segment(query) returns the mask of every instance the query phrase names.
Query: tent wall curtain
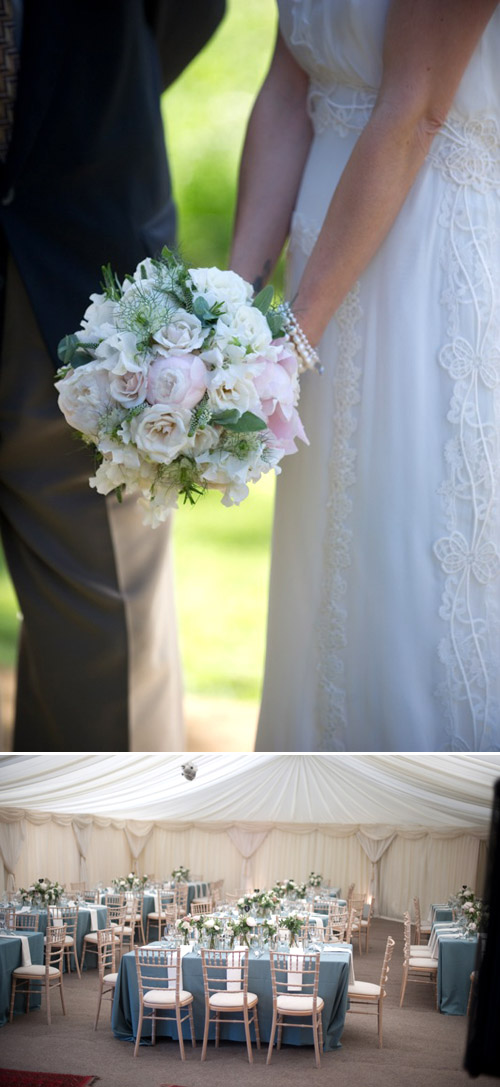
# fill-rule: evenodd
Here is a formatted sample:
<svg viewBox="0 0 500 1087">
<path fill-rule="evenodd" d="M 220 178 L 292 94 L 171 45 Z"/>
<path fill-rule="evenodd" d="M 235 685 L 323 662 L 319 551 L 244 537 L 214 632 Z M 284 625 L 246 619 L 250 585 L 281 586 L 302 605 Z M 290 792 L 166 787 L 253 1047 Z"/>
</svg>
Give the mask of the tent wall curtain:
<svg viewBox="0 0 500 1087">
<path fill-rule="evenodd" d="M 16 884 L 16 876 L 15 871 L 17 863 L 20 857 L 26 834 L 26 822 L 23 818 L 8 823 L 0 821 L 0 853 L 3 863 L 4 886 L 6 890 L 11 890 L 15 888 Z"/>
<path fill-rule="evenodd" d="M 5 866 L 15 873 L 17 886 L 25 886 L 40 875 L 66 883 L 80 879 L 82 856 L 86 856 L 88 886 L 128 873 L 131 866 L 130 836 L 135 834 L 139 871 L 159 879 L 169 878 L 173 868 L 181 863 L 210 880 L 224 878 L 226 890 L 240 889 L 242 877 L 242 850 L 234 843 L 254 845 L 261 839 L 251 856 L 253 885 L 262 888 L 283 877 L 305 880 L 311 870 L 319 872 L 345 891 L 354 880 L 357 890 L 369 892 L 373 863 L 360 843 L 371 843 L 375 857 L 385 843 L 380 828 L 348 826 L 254 826 L 250 824 L 185 824 L 178 826 L 90 817 L 88 822 L 80 817 L 25 813 L 25 834 L 18 857 L 6 860 L 4 846 L 11 827 L 20 826 L 22 819 L 4 823 L 0 812 L 0 845 Z M 431 901 L 444 901 L 464 883 L 482 890 L 477 880 L 483 832 L 409 830 L 401 827 L 379 860 L 378 914 L 400 919 L 416 893 L 426 911 Z M 83 854 L 75 836 L 74 824 L 80 832 L 84 823 L 88 834 L 87 853 Z M 15 840 L 19 846 L 19 831 L 15 832 Z"/>
<path fill-rule="evenodd" d="M 93 828 L 91 819 L 83 820 L 75 818 L 72 823 L 73 832 L 76 840 L 80 856 L 80 862 L 79 881 L 87 883 L 87 860 Z"/>
</svg>

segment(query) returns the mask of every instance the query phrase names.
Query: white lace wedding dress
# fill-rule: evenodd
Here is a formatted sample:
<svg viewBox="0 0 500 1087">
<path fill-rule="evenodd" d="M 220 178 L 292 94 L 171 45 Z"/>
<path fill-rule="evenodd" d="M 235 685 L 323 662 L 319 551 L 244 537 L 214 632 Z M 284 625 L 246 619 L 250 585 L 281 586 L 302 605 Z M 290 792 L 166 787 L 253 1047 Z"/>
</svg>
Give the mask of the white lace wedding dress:
<svg viewBox="0 0 500 1087">
<path fill-rule="evenodd" d="M 465 73 L 450 112 L 390 234 L 328 327 L 320 346 L 325 374 L 308 373 L 302 380 L 301 412 L 311 444 L 286 460 L 277 489 L 266 669 L 257 750 L 500 750 L 500 383 L 500 11 L 498 7 Z M 309 100 L 315 135 L 301 185 L 291 233 L 288 295 L 292 297 L 339 177 L 373 106 L 381 75 L 381 53 L 388 0 L 280 0 L 280 21 L 286 41 L 311 78 Z"/>
</svg>

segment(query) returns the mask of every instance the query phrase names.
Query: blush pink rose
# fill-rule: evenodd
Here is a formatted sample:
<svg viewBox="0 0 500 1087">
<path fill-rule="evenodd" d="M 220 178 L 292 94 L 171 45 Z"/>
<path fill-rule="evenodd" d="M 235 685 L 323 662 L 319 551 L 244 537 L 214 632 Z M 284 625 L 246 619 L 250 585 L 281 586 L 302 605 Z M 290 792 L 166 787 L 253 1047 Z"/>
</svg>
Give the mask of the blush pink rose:
<svg viewBox="0 0 500 1087">
<path fill-rule="evenodd" d="M 294 407 L 289 417 L 284 414 L 279 404 L 272 414 L 267 420 L 267 425 L 276 440 L 275 444 L 284 450 L 285 454 L 290 454 L 297 451 L 296 438 L 300 438 L 304 443 L 309 444 L 305 431 L 297 411 Z"/>
<path fill-rule="evenodd" d="M 202 398 L 207 388 L 207 371 L 201 357 L 189 354 L 170 355 L 158 354 L 149 369 L 147 388 L 147 399 L 150 404 L 159 403 L 181 409 L 191 410 Z"/>
<path fill-rule="evenodd" d="M 294 392 L 291 380 L 286 370 L 279 362 L 267 361 L 262 370 L 254 379 L 254 385 L 261 402 L 263 418 L 267 418 L 272 415 L 279 404 L 287 416 L 291 413 L 294 405 Z"/>
</svg>

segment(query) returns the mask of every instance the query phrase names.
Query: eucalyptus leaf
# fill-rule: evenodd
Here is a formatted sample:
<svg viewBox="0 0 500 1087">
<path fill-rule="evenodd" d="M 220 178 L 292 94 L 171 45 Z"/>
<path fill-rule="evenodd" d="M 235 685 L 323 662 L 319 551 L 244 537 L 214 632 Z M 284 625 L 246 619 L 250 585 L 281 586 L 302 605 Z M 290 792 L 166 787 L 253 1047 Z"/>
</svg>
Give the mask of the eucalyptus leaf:
<svg viewBox="0 0 500 1087">
<path fill-rule="evenodd" d="M 240 417 L 240 412 L 236 409 L 228 409 L 228 410 L 219 412 L 213 414 L 210 420 L 212 424 L 225 426 L 226 427 L 238 421 Z"/>
<path fill-rule="evenodd" d="M 240 433 L 246 433 L 259 431 L 267 428 L 267 423 L 251 412 L 244 412 L 238 419 L 236 422 L 225 423 L 224 426 L 228 430 Z"/>
<path fill-rule="evenodd" d="M 58 357 L 64 365 L 69 366 L 75 369 L 89 362 L 92 356 L 85 346 L 81 342 L 76 334 L 70 334 L 61 339 L 57 349 Z"/>
<path fill-rule="evenodd" d="M 252 305 L 261 311 L 263 315 L 266 315 L 272 302 L 274 294 L 274 289 L 272 284 L 267 284 L 256 296 L 253 301 Z"/>
<path fill-rule="evenodd" d="M 282 315 L 274 310 L 266 314 L 266 318 L 273 338 L 281 338 L 284 334 L 284 319 Z"/>
</svg>

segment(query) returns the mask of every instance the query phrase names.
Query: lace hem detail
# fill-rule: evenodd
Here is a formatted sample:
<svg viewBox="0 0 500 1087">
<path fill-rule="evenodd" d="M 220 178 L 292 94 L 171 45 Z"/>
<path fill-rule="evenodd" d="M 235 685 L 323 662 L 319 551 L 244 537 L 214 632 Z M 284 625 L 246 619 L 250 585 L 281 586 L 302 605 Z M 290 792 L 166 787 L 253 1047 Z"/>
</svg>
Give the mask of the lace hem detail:
<svg viewBox="0 0 500 1087">
<path fill-rule="evenodd" d="M 344 572 L 351 564 L 352 533 L 348 523 L 352 507 L 349 490 L 356 481 L 356 452 L 351 440 L 357 428 L 355 409 L 360 400 L 361 368 L 355 365 L 355 357 L 361 346 L 361 339 L 357 327 L 362 317 L 359 283 L 345 299 L 335 317 L 339 332 L 336 362 L 332 427 L 333 439 L 329 471 L 329 482 L 325 537 L 321 604 L 316 626 L 317 633 L 316 656 L 318 672 L 317 716 L 318 726 L 316 751 L 346 750 L 347 740 L 347 716 L 342 653 L 346 646 L 347 614 L 344 603 L 346 584 Z M 298 245 L 306 257 L 312 251 L 320 229 L 298 212 L 294 214 L 292 228 L 291 245 Z"/>
<path fill-rule="evenodd" d="M 471 156 L 471 145 L 445 132 L 434 162 L 448 179 L 440 211 L 440 224 L 446 231 L 441 259 L 446 281 L 441 301 L 447 307 L 449 340 L 439 352 L 439 363 L 450 377 L 451 395 L 448 417 L 453 432 L 443 451 L 447 474 L 440 488 L 448 533 L 434 543 L 434 553 L 445 581 L 439 615 L 446 625 L 446 632 L 437 650 L 445 675 L 438 691 L 443 706 L 452 750 L 490 750 L 497 747 L 500 716 L 498 685 L 500 633 L 499 599 L 500 557 L 498 550 L 500 444 L 500 311 L 498 296 L 499 236 L 495 189 L 498 182 L 498 146 L 496 160 L 489 153 L 496 145 L 492 138 L 496 126 L 486 122 L 482 128 L 468 123 L 467 132 L 478 137 L 480 151 Z M 479 206 L 470 187 L 485 194 Z"/>
</svg>

